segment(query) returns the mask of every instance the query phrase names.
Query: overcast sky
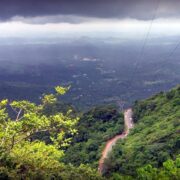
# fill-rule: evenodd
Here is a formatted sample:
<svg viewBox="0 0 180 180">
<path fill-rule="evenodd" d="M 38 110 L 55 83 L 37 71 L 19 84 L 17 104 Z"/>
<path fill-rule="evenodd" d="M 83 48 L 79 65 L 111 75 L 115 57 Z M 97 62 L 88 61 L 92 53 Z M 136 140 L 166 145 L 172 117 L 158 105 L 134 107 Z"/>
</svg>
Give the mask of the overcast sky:
<svg viewBox="0 0 180 180">
<path fill-rule="evenodd" d="M 154 19 L 152 29 L 152 33 L 157 34 L 165 34 L 174 35 L 180 33 L 180 0 L 0 0 L 0 36 L 19 36 L 34 35 L 32 36 L 48 35 L 52 34 L 57 35 L 64 32 L 88 32 L 95 31 L 99 32 L 103 31 L 109 33 L 114 31 L 123 33 L 126 32 L 132 35 L 137 33 L 142 34 L 142 32 L 148 29 L 152 19 Z"/>
</svg>

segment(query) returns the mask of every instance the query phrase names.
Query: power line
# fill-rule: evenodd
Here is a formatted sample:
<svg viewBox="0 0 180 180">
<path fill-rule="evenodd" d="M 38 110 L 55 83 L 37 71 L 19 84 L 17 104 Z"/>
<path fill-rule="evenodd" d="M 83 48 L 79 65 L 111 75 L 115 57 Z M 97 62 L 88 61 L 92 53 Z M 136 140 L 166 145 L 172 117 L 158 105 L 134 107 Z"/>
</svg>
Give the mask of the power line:
<svg viewBox="0 0 180 180">
<path fill-rule="evenodd" d="M 166 59 L 169 59 L 171 56 L 172 58 L 172 56 L 179 47 L 180 45 L 180 40 L 171 52 L 170 52 Z"/>
<path fill-rule="evenodd" d="M 161 65 L 160 69 L 155 72 L 157 73 L 167 64 L 165 64 L 168 60 L 169 61 L 176 51 L 180 46 L 180 40 L 179 40 L 176 45 L 172 50 L 173 51 L 170 51 L 166 58 L 163 59 L 164 61 L 163 60 L 164 64 L 165 65 Z"/>
<path fill-rule="evenodd" d="M 142 47 L 140 51 L 139 57 L 135 63 L 135 67 L 133 72 L 132 73 L 130 80 L 130 82 L 132 82 L 135 76 L 134 76 L 137 71 L 138 66 L 140 62 L 143 57 L 146 45 L 148 41 L 150 33 L 151 33 L 151 31 L 153 24 L 154 21 L 157 16 L 158 11 L 160 3 L 160 0 L 157 0 L 157 2 L 154 12 L 153 16 L 150 23 L 149 27 L 147 31 L 147 33 L 144 39 Z"/>
<path fill-rule="evenodd" d="M 140 59 L 143 57 L 144 53 L 145 47 L 149 38 L 150 33 L 152 28 L 153 23 L 157 15 L 157 11 L 159 6 L 159 0 L 158 0 L 156 10 L 155 8 L 155 12 L 152 19 L 150 23 L 150 26 L 149 27 L 145 38 L 144 41 L 140 54 Z"/>
</svg>

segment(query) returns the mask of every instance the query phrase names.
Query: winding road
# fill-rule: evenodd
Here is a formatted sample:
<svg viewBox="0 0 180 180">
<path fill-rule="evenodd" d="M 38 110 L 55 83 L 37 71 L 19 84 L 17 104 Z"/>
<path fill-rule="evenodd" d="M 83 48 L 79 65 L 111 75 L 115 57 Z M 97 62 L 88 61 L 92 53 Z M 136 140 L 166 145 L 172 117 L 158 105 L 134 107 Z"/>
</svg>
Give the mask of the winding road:
<svg viewBox="0 0 180 180">
<path fill-rule="evenodd" d="M 113 146 L 116 144 L 117 140 L 122 139 L 124 139 L 129 133 L 130 129 L 134 127 L 133 118 L 132 119 L 133 115 L 133 112 L 131 108 L 130 108 L 124 111 L 124 117 L 125 129 L 123 133 L 119 135 L 117 135 L 113 138 L 111 139 L 107 142 L 105 147 L 102 153 L 101 159 L 99 161 L 98 171 L 102 174 L 103 174 L 106 168 L 105 166 L 104 168 L 104 162 L 106 158 L 107 160 L 109 152 L 111 152 Z"/>
</svg>

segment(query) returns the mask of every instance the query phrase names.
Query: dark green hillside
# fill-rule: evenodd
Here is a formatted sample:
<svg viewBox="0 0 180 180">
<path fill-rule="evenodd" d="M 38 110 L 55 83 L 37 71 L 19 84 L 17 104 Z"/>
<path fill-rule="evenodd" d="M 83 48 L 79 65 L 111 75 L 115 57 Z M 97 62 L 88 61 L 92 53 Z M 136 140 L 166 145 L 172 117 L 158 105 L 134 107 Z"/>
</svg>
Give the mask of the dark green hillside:
<svg viewBox="0 0 180 180">
<path fill-rule="evenodd" d="M 80 165 L 81 163 L 86 164 L 90 164 L 95 167 L 97 166 L 97 163 L 100 158 L 101 152 L 105 142 L 112 137 L 117 134 L 122 132 L 124 128 L 123 114 L 119 113 L 116 107 L 112 106 L 103 106 L 95 108 L 94 108 L 88 112 L 83 115 L 80 120 L 77 128 L 78 130 L 78 135 L 76 135 L 73 141 L 73 144 L 66 150 L 64 161 L 67 163 L 71 163 L 75 165 Z"/>
<path fill-rule="evenodd" d="M 145 165 L 148 164 L 152 165 L 154 167 L 161 167 L 166 160 L 171 158 L 175 159 L 180 152 L 180 95 L 180 86 L 179 86 L 166 93 L 162 92 L 146 100 L 135 103 L 134 108 L 134 118 L 136 122 L 135 128 L 131 132 L 129 136 L 124 141 L 120 140 L 114 148 L 110 156 L 110 159 L 106 162 L 109 167 L 109 172 L 117 172 L 122 174 L 131 175 L 136 175 L 136 169 Z"/>
</svg>

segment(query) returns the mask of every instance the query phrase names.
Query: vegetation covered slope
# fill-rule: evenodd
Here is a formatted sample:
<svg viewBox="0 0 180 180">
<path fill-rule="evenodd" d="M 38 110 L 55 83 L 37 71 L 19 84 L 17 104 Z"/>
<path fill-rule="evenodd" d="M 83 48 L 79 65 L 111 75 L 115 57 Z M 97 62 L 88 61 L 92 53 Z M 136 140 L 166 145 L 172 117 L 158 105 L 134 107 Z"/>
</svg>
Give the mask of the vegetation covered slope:
<svg viewBox="0 0 180 180">
<path fill-rule="evenodd" d="M 179 137 L 180 129 L 180 86 L 166 93 L 162 92 L 146 100 L 135 103 L 134 108 L 134 118 L 136 122 L 135 128 L 131 131 L 128 137 L 122 141 L 120 140 L 113 150 L 109 158 L 106 162 L 109 168 L 109 172 L 117 172 L 122 174 L 131 175 L 136 175 L 136 169 L 145 165 L 149 164 L 155 167 L 161 167 L 163 163 L 168 159 L 172 158 L 173 159 L 179 154 L 180 148 L 180 135 Z"/>
<path fill-rule="evenodd" d="M 117 173 L 113 173 L 113 175 L 112 176 L 107 178 L 107 179 L 114 180 L 179 180 L 180 178 L 180 158 L 179 156 L 174 160 L 170 159 L 164 162 L 162 167 L 160 168 L 156 168 L 149 164 L 143 167 L 137 169 L 136 174 L 134 177 L 125 175 L 121 175 Z"/>
<path fill-rule="evenodd" d="M 135 103 L 134 108 L 134 117 L 136 125 L 127 138 L 118 142 L 106 163 L 109 168 L 106 178 L 97 173 L 97 164 L 106 141 L 118 133 L 122 133 L 124 126 L 123 115 L 118 111 L 117 107 L 111 106 L 103 106 L 94 108 L 81 116 L 80 120 L 73 111 L 66 111 L 69 107 L 58 103 L 58 96 L 63 94 L 69 89 L 57 86 L 55 94 L 43 95 L 41 104 L 37 105 L 28 101 L 12 101 L 4 100 L 0 101 L 0 179 L 49 179 L 76 180 L 83 179 L 91 180 L 112 179 L 110 180 L 137 179 L 141 180 L 148 179 L 156 180 L 165 179 L 169 180 L 171 179 L 178 180 L 180 177 L 180 159 L 179 155 L 180 138 L 178 133 L 180 132 L 180 86 L 166 93 L 161 93 L 147 100 Z M 11 108 L 12 114 L 8 112 Z"/>
<path fill-rule="evenodd" d="M 92 170 L 90 167 L 82 165 L 78 167 L 74 167 L 71 165 L 66 165 L 60 160 L 64 155 L 63 148 L 69 145 L 72 136 L 77 132 L 75 127 L 79 118 L 71 116 L 70 111 L 65 114 L 61 112 L 55 112 L 51 115 L 46 115 L 47 108 L 57 103 L 57 97 L 64 94 L 69 89 L 57 86 L 55 89 L 56 93 L 43 96 L 41 104 L 37 105 L 27 101 L 16 101 L 10 102 L 7 100 L 0 101 L 0 179 L 38 179 L 38 180 L 45 179 L 60 179 L 65 180 L 72 179 L 76 180 L 83 179 L 91 180 L 96 179 L 102 179 L 96 170 Z M 34 138 L 34 136 L 42 132 L 48 132 L 50 141 L 49 144 L 44 142 L 43 138 Z M 13 111 L 14 115 L 8 113 L 9 108 Z"/>
<path fill-rule="evenodd" d="M 77 127 L 78 131 L 78 133 L 74 138 L 72 145 L 68 148 L 65 154 L 64 161 L 64 162 L 69 163 L 71 163 L 77 166 L 81 164 L 81 163 L 86 164 L 90 164 L 94 167 L 97 167 L 98 160 L 100 159 L 101 153 L 106 141 L 113 137 L 115 135 L 119 133 L 123 132 L 124 126 L 123 114 L 118 111 L 117 107 L 109 105 L 107 106 L 102 106 L 94 108 L 82 115 L 79 122 Z"/>
</svg>

